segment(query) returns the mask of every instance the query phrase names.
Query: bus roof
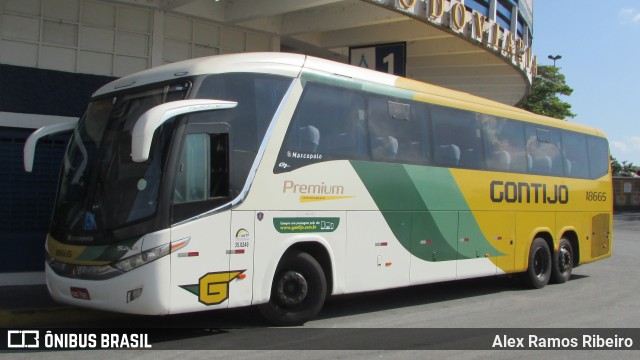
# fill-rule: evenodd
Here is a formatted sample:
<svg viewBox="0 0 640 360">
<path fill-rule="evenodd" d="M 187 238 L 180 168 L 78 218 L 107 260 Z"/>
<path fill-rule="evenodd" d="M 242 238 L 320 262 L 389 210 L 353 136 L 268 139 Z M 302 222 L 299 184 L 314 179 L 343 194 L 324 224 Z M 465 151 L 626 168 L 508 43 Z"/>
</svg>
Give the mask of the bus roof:
<svg viewBox="0 0 640 360">
<path fill-rule="evenodd" d="M 93 96 L 100 96 L 115 91 L 135 86 L 141 86 L 167 80 L 206 74 L 237 72 L 245 72 L 277 74 L 294 77 L 298 76 L 305 62 L 305 55 L 281 53 L 241 53 L 197 58 L 159 66 L 129 75 L 104 85 L 95 92 Z"/>
<path fill-rule="evenodd" d="M 572 130 L 604 137 L 602 132 L 591 127 L 534 114 L 525 110 L 470 94 L 372 70 L 306 55 L 274 52 L 265 52 L 261 53 L 241 53 L 197 58 L 164 65 L 145 70 L 116 80 L 105 85 L 95 92 L 93 96 L 99 96 L 130 87 L 141 86 L 174 78 L 178 79 L 187 76 L 234 72 L 247 72 L 275 74 L 293 77 L 297 77 L 304 71 L 318 72 L 331 76 L 337 76 L 357 81 L 389 86 L 411 92 L 415 100 L 422 101 L 526 121 L 548 126 L 567 128 Z"/>
</svg>

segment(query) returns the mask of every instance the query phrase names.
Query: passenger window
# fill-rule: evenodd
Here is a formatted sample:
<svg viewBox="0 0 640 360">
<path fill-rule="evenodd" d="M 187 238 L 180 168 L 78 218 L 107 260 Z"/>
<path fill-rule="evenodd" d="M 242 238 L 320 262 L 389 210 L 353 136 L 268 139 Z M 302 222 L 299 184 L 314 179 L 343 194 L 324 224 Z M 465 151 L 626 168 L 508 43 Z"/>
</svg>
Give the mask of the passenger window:
<svg viewBox="0 0 640 360">
<path fill-rule="evenodd" d="M 306 86 L 289 128 L 276 165 L 275 172 L 289 171 L 316 162 L 329 160 L 348 159 L 369 159 L 365 102 L 363 94 L 354 90 L 339 88 L 317 83 L 309 82 Z"/>
<path fill-rule="evenodd" d="M 223 113 L 216 114 L 220 122 L 225 122 L 229 124 L 235 129 L 243 129 L 233 139 L 232 148 L 236 151 L 252 152 L 253 156 L 250 160 L 249 166 L 253 163 L 253 159 L 261 144 L 264 136 L 277 108 L 291 83 L 291 79 L 279 76 L 244 73 L 231 73 L 229 74 L 215 74 L 207 77 L 203 82 L 198 92 L 197 98 L 233 101 L 239 103 L 236 107 Z M 192 122 L 208 122 L 211 115 L 206 112 L 201 113 L 195 113 L 191 115 Z"/>
<path fill-rule="evenodd" d="M 270 124 L 278 107 L 291 83 L 291 79 L 280 76 L 250 73 L 229 73 L 225 74 L 214 74 L 207 76 L 199 87 L 197 97 L 204 99 L 215 99 L 238 102 L 234 109 L 218 110 L 213 115 L 209 112 L 192 113 L 189 117 L 191 123 L 210 123 L 214 121 L 227 124 L 232 128 L 238 130 L 234 132 L 235 136 L 231 137 L 232 144 L 230 144 L 231 152 L 229 156 L 233 158 L 233 168 L 230 177 L 230 196 L 234 197 L 239 195 L 246 183 L 258 152 Z"/>
<path fill-rule="evenodd" d="M 466 111 L 438 106 L 433 106 L 431 110 L 431 118 L 433 126 L 434 156 L 435 163 L 439 165 L 446 166 L 478 169 L 484 167 L 483 160 L 482 146 L 479 121 L 474 113 Z"/>
<path fill-rule="evenodd" d="M 607 140 L 602 138 L 589 136 L 587 140 L 590 171 L 590 178 L 595 179 L 599 178 L 605 175 L 609 172 L 610 161 L 608 144 Z"/>
<path fill-rule="evenodd" d="M 565 176 L 581 178 L 589 178 L 589 167 L 586 135 L 567 131 L 563 131 L 562 134 L 563 146 L 564 166 Z"/>
<path fill-rule="evenodd" d="M 424 126 L 425 106 L 401 100 L 391 100 L 385 97 L 374 96 L 369 99 L 368 116 L 370 146 L 373 161 L 412 163 L 425 163 L 428 155 L 427 147 L 425 143 L 426 130 Z"/>
<path fill-rule="evenodd" d="M 561 155 L 560 136 L 559 131 L 555 129 L 532 126 L 526 126 L 527 165 L 530 172 L 536 174 L 562 176 L 564 170 L 563 159 Z"/>
<path fill-rule="evenodd" d="M 524 133 L 524 126 L 521 122 L 499 118 L 489 115 L 483 114 L 479 114 L 482 121 L 482 125 L 484 142 L 484 153 L 486 166 L 488 170 L 522 172 L 526 172 L 527 166 L 527 160 Z"/>
</svg>

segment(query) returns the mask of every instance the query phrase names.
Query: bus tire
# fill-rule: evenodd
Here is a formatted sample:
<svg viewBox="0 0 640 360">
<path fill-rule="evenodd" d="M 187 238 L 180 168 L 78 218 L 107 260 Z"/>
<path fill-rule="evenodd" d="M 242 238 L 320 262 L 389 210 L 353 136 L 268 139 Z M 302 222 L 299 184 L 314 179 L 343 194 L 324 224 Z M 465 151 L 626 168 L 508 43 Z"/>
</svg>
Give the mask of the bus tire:
<svg viewBox="0 0 640 360">
<path fill-rule="evenodd" d="M 554 254 L 553 265 L 551 277 L 551 281 L 559 284 L 564 283 L 569 280 L 571 276 L 573 265 L 573 249 L 570 242 L 566 238 L 562 238 L 560 241 L 558 252 Z"/>
<path fill-rule="evenodd" d="M 530 287 L 538 289 L 544 287 L 549 282 L 552 269 L 552 256 L 547 242 L 542 238 L 536 238 L 532 243 L 529 254 L 528 263 L 528 268 L 525 274 L 525 279 Z"/>
<path fill-rule="evenodd" d="M 300 325 L 316 316 L 323 306 L 327 293 L 327 283 L 323 269 L 316 259 L 304 252 L 295 251 L 286 253 L 280 262 L 276 270 L 272 284 L 270 299 L 268 303 L 259 305 L 259 311 L 270 323 L 280 326 L 289 326 Z"/>
</svg>

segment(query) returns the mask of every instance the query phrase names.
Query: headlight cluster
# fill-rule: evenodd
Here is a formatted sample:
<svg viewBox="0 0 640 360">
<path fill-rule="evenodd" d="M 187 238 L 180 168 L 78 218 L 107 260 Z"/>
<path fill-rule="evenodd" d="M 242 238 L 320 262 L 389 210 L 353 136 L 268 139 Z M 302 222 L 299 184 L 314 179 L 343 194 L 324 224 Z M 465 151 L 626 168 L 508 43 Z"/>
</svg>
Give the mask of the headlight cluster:
<svg viewBox="0 0 640 360">
<path fill-rule="evenodd" d="M 123 259 L 116 262 L 110 265 L 123 272 L 127 272 L 132 270 L 138 267 L 156 260 L 169 254 L 170 252 L 170 244 L 167 244 L 148 250 L 136 255 Z"/>
<path fill-rule="evenodd" d="M 104 280 L 112 278 L 159 259 L 167 255 L 171 252 L 171 248 L 170 244 L 165 244 L 107 265 L 76 265 L 59 262 L 47 254 L 47 262 L 53 271 L 58 275 L 70 278 L 93 280 Z"/>
</svg>

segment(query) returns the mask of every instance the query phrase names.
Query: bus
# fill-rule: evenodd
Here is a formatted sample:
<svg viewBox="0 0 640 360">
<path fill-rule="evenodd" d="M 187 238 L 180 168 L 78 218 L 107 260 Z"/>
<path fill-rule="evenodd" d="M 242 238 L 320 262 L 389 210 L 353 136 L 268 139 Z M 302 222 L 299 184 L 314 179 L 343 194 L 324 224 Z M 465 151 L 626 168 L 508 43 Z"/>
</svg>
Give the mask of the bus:
<svg viewBox="0 0 640 360">
<path fill-rule="evenodd" d="M 612 236 L 612 191 L 608 142 L 602 132 L 592 128 L 541 116 L 494 101 L 400 77 L 304 55 L 279 53 L 243 53 L 201 58 L 164 65 L 116 80 L 95 91 L 82 118 L 76 123 L 62 123 L 35 131 L 25 145 L 25 168 L 31 169 L 37 139 L 57 131 L 73 131 L 62 165 L 50 229 L 46 239 L 46 280 L 51 297 L 66 304 L 125 313 L 157 315 L 257 305 L 267 320 L 278 325 L 299 325 L 317 316 L 328 296 L 503 274 L 520 274 L 533 289 L 568 281 L 575 266 L 610 257 Z"/>
</svg>

